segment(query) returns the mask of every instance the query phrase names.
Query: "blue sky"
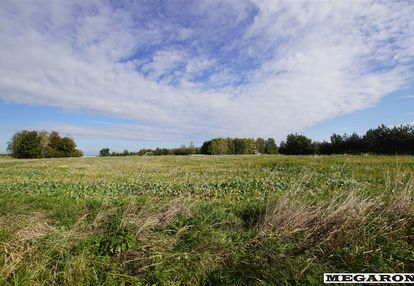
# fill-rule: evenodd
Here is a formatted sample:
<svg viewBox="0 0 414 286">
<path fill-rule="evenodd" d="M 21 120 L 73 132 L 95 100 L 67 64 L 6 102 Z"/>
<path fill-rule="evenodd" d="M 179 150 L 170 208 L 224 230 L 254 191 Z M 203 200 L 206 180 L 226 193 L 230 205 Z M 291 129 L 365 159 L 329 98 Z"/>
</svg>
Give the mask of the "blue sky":
<svg viewBox="0 0 414 286">
<path fill-rule="evenodd" d="M 292 132 L 303 133 L 317 140 L 328 139 L 332 132 L 363 132 L 382 123 L 392 125 L 414 123 L 414 3 L 410 1 L 219 1 L 212 0 L 188 1 L 75 1 L 43 0 L 39 2 L 5 0 L 0 3 L 0 130 L 0 152 L 5 152 L 7 142 L 15 131 L 22 129 L 55 130 L 72 136 L 84 152 L 92 155 L 105 146 L 118 151 L 160 146 L 172 147 L 192 142 L 199 143 L 215 136 L 274 137 L 279 141 Z"/>
</svg>

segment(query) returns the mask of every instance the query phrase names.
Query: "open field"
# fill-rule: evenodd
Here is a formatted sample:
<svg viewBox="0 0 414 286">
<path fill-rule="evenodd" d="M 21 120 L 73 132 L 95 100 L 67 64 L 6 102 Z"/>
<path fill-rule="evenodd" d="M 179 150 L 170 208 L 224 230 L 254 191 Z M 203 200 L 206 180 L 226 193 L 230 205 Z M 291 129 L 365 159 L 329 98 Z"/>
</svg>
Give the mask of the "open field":
<svg viewBox="0 0 414 286">
<path fill-rule="evenodd" d="M 294 157 L 270 156 L 190 156 L 85 158 L 19 160 L 0 158 L 0 285 L 272 285 L 320 285 L 324 272 L 414 272 L 414 158 L 385 156 L 312 156 Z"/>
</svg>

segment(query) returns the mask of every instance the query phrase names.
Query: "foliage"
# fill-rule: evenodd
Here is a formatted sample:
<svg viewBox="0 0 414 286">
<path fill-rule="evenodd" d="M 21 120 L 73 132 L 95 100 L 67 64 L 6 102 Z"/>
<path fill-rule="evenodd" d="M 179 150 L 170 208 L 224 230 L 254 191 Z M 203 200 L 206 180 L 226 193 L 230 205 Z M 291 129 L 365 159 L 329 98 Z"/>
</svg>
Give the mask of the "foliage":
<svg viewBox="0 0 414 286">
<path fill-rule="evenodd" d="M 25 130 L 15 133 L 8 145 L 8 150 L 11 155 L 16 158 L 41 158 L 64 157 L 79 157 L 83 155 L 82 152 L 76 149 L 76 144 L 72 138 L 66 137 L 61 138 L 58 132 L 52 131 L 50 134 L 45 131 L 39 131 L 41 132 Z"/>
<path fill-rule="evenodd" d="M 330 142 L 317 143 L 318 145 L 320 154 L 359 154 L 363 153 L 384 154 L 414 154 L 414 126 L 408 125 L 389 127 L 382 125 L 376 128 L 368 130 L 363 136 L 359 136 L 358 134 L 354 133 L 350 135 L 344 134 L 345 135 L 332 134 Z"/>
<path fill-rule="evenodd" d="M 99 155 L 100 157 L 104 157 L 112 155 L 110 153 L 110 149 L 108 148 L 104 148 L 100 150 Z"/>
<path fill-rule="evenodd" d="M 266 144 L 267 142 L 262 138 L 257 138 L 255 143 L 256 145 L 255 147 L 257 152 L 261 154 L 265 154 L 266 152 Z"/>
<path fill-rule="evenodd" d="M 174 148 L 170 149 L 166 148 L 160 148 L 158 147 L 154 149 L 145 148 L 141 149 L 137 152 L 133 152 L 126 150 L 120 153 L 116 152 L 113 152 L 106 156 L 128 156 L 137 155 L 141 156 L 146 155 L 156 156 L 167 155 L 190 155 L 199 153 L 199 148 L 195 147 L 193 143 L 191 143 L 188 147 L 184 145 L 178 148 Z M 107 147 L 100 151 L 104 150 L 106 152 Z M 100 152 L 100 156 L 102 156 L 101 154 Z"/>
<path fill-rule="evenodd" d="M 381 125 L 379 128 L 373 129 L 368 130 L 364 136 L 363 141 L 365 143 L 366 149 L 374 153 L 383 154 L 414 154 L 414 126 L 408 125 L 402 126 L 386 127 L 385 125 Z"/>
<path fill-rule="evenodd" d="M 187 147 L 184 145 L 183 145 L 179 148 L 174 148 L 169 150 L 168 153 L 168 154 L 175 155 L 189 155 L 196 154 L 197 150 L 193 143 L 189 143 L 191 144 Z M 165 151 L 161 152 L 164 153 L 165 153 Z"/>
<path fill-rule="evenodd" d="M 99 238 L 96 242 L 98 249 L 100 255 L 108 255 L 110 256 L 114 255 L 118 255 L 125 252 L 130 248 L 134 247 L 135 243 L 135 239 L 132 234 L 130 230 L 126 229 L 120 229 L 105 235 Z"/>
<path fill-rule="evenodd" d="M 131 228 L 123 225 L 122 220 L 121 213 L 115 214 L 117 215 L 109 216 L 107 221 L 102 225 L 103 233 L 93 238 L 92 241 L 96 251 L 99 255 L 108 256 L 120 255 L 121 254 L 132 248 L 136 245 L 136 241 Z"/>
<path fill-rule="evenodd" d="M 275 154 L 279 153 L 289 155 L 306 155 L 319 154 L 323 155 L 342 154 L 360 154 L 364 153 L 381 154 L 414 154 L 414 127 L 409 125 L 403 126 L 387 127 L 382 125 L 377 128 L 368 130 L 365 135 L 361 136 L 355 133 L 340 135 L 335 133 L 331 135 L 330 142 L 315 142 L 303 135 L 297 134 L 289 134 L 284 142 L 282 141 L 279 150 L 273 138 L 264 139 L 260 138 L 255 139 L 251 138 L 215 138 L 204 142 L 200 148 L 195 147 L 192 143 L 187 147 L 183 145 L 179 148 L 170 148 L 142 149 L 137 152 L 130 152 L 126 150 L 120 153 L 112 152 L 111 156 L 144 155 L 151 155 L 155 156 L 164 155 L 190 155 L 194 154 L 217 155 L 246 154 Z M 106 147 L 104 150 L 109 152 Z"/>
<path fill-rule="evenodd" d="M 20 158 L 40 158 L 42 155 L 42 150 L 41 139 L 38 135 L 36 131 L 30 131 L 24 130 L 14 134 L 11 140 L 8 145 L 8 150 L 13 157 Z"/>
<path fill-rule="evenodd" d="M 272 138 L 268 138 L 265 143 L 265 154 L 276 154 L 278 153 L 278 149 L 274 139 Z"/>
<path fill-rule="evenodd" d="M 293 134 L 289 134 L 286 139 L 286 142 L 282 141 L 280 145 L 279 151 L 281 154 L 292 155 L 301 155 L 299 154 L 305 155 L 314 154 L 316 153 L 316 149 L 314 144 L 313 144 L 311 139 L 303 135 Z"/>
<path fill-rule="evenodd" d="M 361 154 L 365 153 L 378 154 L 385 154 L 389 155 L 394 154 L 414 154 L 414 126 L 408 125 L 389 127 L 382 125 L 376 128 L 368 130 L 362 137 L 355 133 L 341 135 L 334 133 L 330 138 L 330 142 L 325 141 L 321 142 L 314 142 L 302 135 L 294 134 L 288 135 L 286 142 L 282 142 L 280 148 L 279 152 L 283 154 L 292 155 L 321 154 L 321 155 L 344 154 Z"/>
<path fill-rule="evenodd" d="M 239 154 L 250 154 L 261 153 L 274 154 L 277 152 L 277 148 L 274 139 L 269 138 L 266 142 L 261 138 L 256 139 L 250 138 L 216 138 L 211 140 L 204 142 L 200 149 L 201 154 L 214 155 Z"/>
</svg>

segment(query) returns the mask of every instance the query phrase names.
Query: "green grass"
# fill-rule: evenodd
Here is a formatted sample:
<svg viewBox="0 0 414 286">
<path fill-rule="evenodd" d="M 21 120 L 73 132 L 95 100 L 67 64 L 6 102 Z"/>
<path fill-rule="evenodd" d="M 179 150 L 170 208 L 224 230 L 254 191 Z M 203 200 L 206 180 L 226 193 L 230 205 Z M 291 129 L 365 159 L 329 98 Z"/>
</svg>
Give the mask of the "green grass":
<svg viewBox="0 0 414 286">
<path fill-rule="evenodd" d="M 414 272 L 414 158 L 406 156 L 304 156 L 294 157 L 268 156 L 119 157 L 18 160 L 0 157 L 0 285 L 322 285 L 323 272 Z"/>
</svg>

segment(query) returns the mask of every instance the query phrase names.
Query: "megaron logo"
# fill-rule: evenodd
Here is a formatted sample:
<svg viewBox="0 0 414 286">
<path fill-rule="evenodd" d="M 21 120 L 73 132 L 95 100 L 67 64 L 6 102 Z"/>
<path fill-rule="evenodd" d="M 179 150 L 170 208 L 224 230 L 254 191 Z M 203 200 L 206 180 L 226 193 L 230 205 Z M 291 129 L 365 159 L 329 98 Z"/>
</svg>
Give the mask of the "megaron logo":
<svg viewBox="0 0 414 286">
<path fill-rule="evenodd" d="M 414 284 L 414 273 L 324 273 L 324 283 L 365 283 L 363 284 L 372 283 L 397 283 Z"/>
</svg>

